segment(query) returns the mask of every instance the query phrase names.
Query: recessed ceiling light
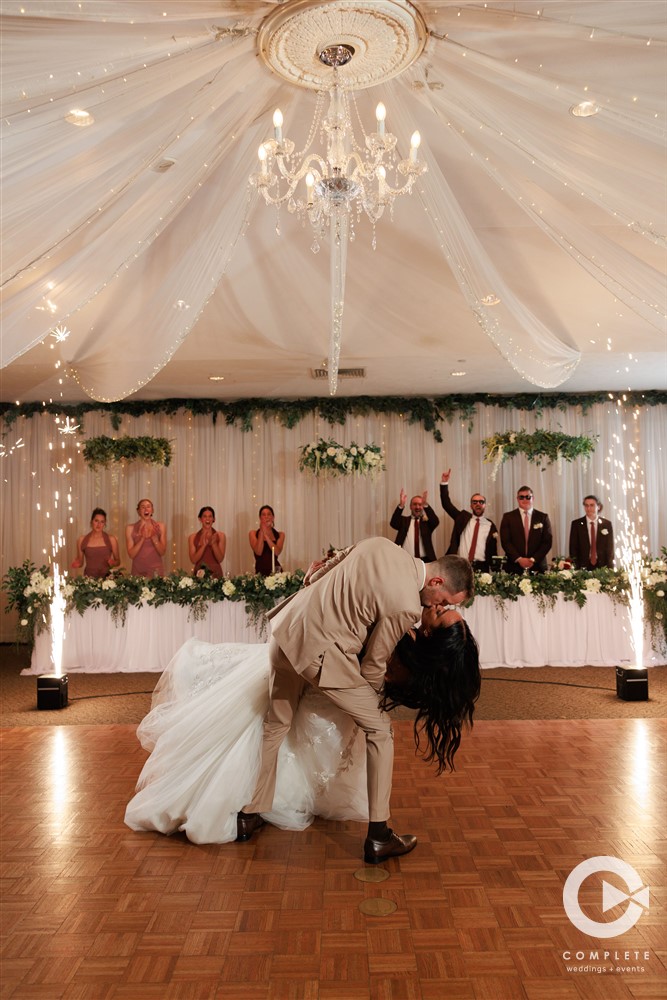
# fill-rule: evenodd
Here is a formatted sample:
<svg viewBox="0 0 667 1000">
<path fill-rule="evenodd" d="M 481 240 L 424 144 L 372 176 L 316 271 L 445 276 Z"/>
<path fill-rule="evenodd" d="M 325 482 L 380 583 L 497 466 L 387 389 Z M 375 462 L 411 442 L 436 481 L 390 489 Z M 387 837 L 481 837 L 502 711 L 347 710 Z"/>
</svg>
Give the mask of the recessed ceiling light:
<svg viewBox="0 0 667 1000">
<path fill-rule="evenodd" d="M 594 101 L 587 100 L 573 106 L 569 109 L 571 114 L 576 117 L 589 117 L 597 114 L 600 109 Z"/>
<path fill-rule="evenodd" d="M 66 122 L 79 127 L 86 127 L 92 125 L 96 119 L 87 111 L 80 109 L 72 109 L 65 117 Z"/>
<path fill-rule="evenodd" d="M 458 377 L 465 376 L 467 373 L 464 371 L 454 371 L 450 372 L 450 375 L 454 377 Z"/>
<path fill-rule="evenodd" d="M 223 381 L 225 377 L 220 375 L 212 375 L 208 377 L 210 381 Z"/>
</svg>

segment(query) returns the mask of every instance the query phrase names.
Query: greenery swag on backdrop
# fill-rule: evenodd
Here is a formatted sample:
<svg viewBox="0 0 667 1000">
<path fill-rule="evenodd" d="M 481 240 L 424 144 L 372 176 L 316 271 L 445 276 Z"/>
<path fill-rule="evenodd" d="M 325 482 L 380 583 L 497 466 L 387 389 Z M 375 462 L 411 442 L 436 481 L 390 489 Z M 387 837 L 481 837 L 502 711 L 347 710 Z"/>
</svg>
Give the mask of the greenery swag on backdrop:
<svg viewBox="0 0 667 1000">
<path fill-rule="evenodd" d="M 263 624 L 264 614 L 277 602 L 298 591 L 303 584 L 304 572 L 299 570 L 292 573 L 277 573 L 267 577 L 249 574 L 219 580 L 202 571 L 195 576 L 183 572 L 147 579 L 113 571 L 105 580 L 83 576 L 64 580 L 62 587 L 67 613 L 84 613 L 88 608 L 105 607 L 118 624 L 123 623 L 129 605 L 155 607 L 170 603 L 190 608 L 193 621 L 206 618 L 209 601 L 243 601 L 250 619 L 256 624 Z M 628 579 L 625 571 L 603 568 L 591 571 L 563 569 L 527 576 L 500 572 L 475 574 L 475 597 L 493 597 L 502 611 L 508 602 L 532 596 L 543 613 L 554 606 L 558 595 L 583 607 L 591 594 L 602 593 L 622 604 L 628 604 Z M 53 578 L 45 565 L 38 569 L 27 559 L 22 566 L 10 568 L 1 583 L 8 599 L 6 611 L 17 611 L 19 618 L 17 641 L 32 643 L 34 636 L 49 626 L 51 601 L 53 596 Z M 667 651 L 667 549 L 663 548 L 661 558 L 645 560 L 642 573 L 645 622 L 655 649 Z"/>
<path fill-rule="evenodd" d="M 136 461 L 168 467 L 171 463 L 172 455 L 171 443 L 165 438 L 158 438 L 150 436 L 141 436 L 137 437 L 125 436 L 115 439 L 104 435 L 87 439 L 83 449 L 83 457 L 87 465 L 93 469 L 100 467 L 108 468 L 113 463 Z"/>
<path fill-rule="evenodd" d="M 284 427 L 293 428 L 306 416 L 316 413 L 332 426 L 343 425 L 348 416 L 366 416 L 370 414 L 398 414 L 412 424 L 419 423 L 441 443 L 443 439 L 439 425 L 459 419 L 468 422 L 468 429 L 472 430 L 478 404 L 533 412 L 539 415 L 551 410 L 565 412 L 572 407 L 578 407 L 585 414 L 596 404 L 610 402 L 625 409 L 659 405 L 667 402 L 667 391 L 652 390 L 643 392 L 545 393 L 531 393 L 508 395 L 486 393 L 470 394 L 453 394 L 435 397 L 369 396 L 277 400 L 253 398 L 226 402 L 214 399 L 173 399 L 103 403 L 91 401 L 75 404 L 32 402 L 15 404 L 0 401 L 0 413 L 7 428 L 19 417 L 30 417 L 39 413 L 69 416 L 82 426 L 87 412 L 108 413 L 114 431 L 120 428 L 123 416 L 139 417 L 148 414 L 173 414 L 182 410 L 194 416 L 209 415 L 214 423 L 221 417 L 229 425 L 236 425 L 245 431 L 250 431 L 257 417 L 278 419 Z"/>
<path fill-rule="evenodd" d="M 523 431 L 499 433 L 482 440 L 482 445 L 485 450 L 484 462 L 493 464 L 491 479 L 495 481 L 498 469 L 501 464 L 519 454 L 524 454 L 529 462 L 542 465 L 542 472 L 548 464 L 558 464 L 564 460 L 570 462 L 579 457 L 584 457 L 585 463 L 594 451 L 598 436 L 570 436 L 560 432 L 553 432 L 539 429 L 532 433 Z"/>
</svg>

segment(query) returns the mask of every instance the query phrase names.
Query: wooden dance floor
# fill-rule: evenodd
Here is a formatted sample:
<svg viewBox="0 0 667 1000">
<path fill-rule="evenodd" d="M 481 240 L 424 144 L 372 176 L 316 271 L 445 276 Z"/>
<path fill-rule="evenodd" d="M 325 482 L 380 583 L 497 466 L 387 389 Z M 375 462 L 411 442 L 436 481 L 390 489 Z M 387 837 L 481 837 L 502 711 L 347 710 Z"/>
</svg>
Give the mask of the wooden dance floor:
<svg viewBox="0 0 667 1000">
<path fill-rule="evenodd" d="M 393 823 L 398 832 L 416 832 L 420 842 L 414 854 L 387 863 L 385 882 L 359 881 L 354 874 L 366 871 L 361 860 L 362 824 L 317 821 L 303 834 L 265 828 L 250 843 L 195 847 L 182 837 L 134 833 L 123 825 L 124 810 L 145 757 L 130 726 L 54 726 L 2 730 L 2 998 L 58 1000 L 413 1000 L 651 1000 L 667 996 L 666 911 L 665 723 L 657 719 L 638 720 L 479 722 L 464 739 L 455 774 L 440 778 L 414 756 L 410 722 L 397 722 Z M 625 899 L 638 890 L 610 871 L 589 875 L 579 895 L 580 910 L 601 928 L 633 911 L 639 919 L 616 937 L 590 937 L 568 920 L 563 904 L 563 884 L 575 865 L 600 855 L 610 855 L 633 867 L 650 891 L 650 906 Z M 368 900 L 396 905 L 386 916 L 363 913 L 359 905 Z M 603 880 L 619 889 L 612 908 L 602 912 Z"/>
</svg>

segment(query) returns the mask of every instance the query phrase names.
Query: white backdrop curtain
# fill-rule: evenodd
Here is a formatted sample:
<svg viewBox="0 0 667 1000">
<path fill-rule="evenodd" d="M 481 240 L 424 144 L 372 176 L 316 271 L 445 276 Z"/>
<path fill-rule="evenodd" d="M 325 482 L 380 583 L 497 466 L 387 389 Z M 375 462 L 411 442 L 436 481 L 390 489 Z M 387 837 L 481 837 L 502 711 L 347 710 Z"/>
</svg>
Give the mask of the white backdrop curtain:
<svg viewBox="0 0 667 1000">
<path fill-rule="evenodd" d="M 604 512 L 619 528 L 623 514 L 638 496 L 639 533 L 645 537 L 647 551 L 657 555 L 667 540 L 664 512 L 667 499 L 667 414 L 665 405 L 626 411 L 610 401 L 583 414 L 579 407 L 536 414 L 479 405 L 470 432 L 467 420 L 442 425 L 443 442 L 399 415 L 349 416 L 344 426 L 333 426 L 313 415 L 289 430 L 275 420 L 257 419 L 250 432 L 181 410 L 173 415 L 124 416 L 119 431 L 113 431 L 109 416 L 91 412 L 85 416 L 82 430 L 74 435 L 61 435 L 56 417 L 47 414 L 19 419 L 2 433 L 6 454 L 2 462 L 2 574 L 28 557 L 39 566 L 52 558 L 52 539 L 61 529 L 65 542 L 57 557 L 61 567 L 68 567 L 76 553 L 76 538 L 87 531 L 92 508 L 102 506 L 108 513 L 108 530 L 118 537 L 124 567 L 130 569 L 124 542 L 125 525 L 135 520 L 137 502 L 145 496 L 154 500 L 156 518 L 166 523 L 169 543 L 166 561 L 169 569 L 188 568 L 187 535 L 198 529 L 197 512 L 206 503 L 216 508 L 217 527 L 228 535 L 224 569 L 232 575 L 253 570 L 248 531 L 257 524 L 258 506 L 269 502 L 275 509 L 277 526 L 287 534 L 282 564 L 288 570 L 305 567 L 331 545 L 341 547 L 373 534 L 395 537 L 388 524 L 403 486 L 409 495 L 426 491 L 441 522 L 434 539 L 438 555 L 447 549 L 452 523 L 439 504 L 441 472 L 451 467 L 450 494 L 457 507 L 466 508 L 472 491 L 482 490 L 488 498 L 488 514 L 499 524 L 503 512 L 514 508 L 516 489 L 526 483 L 534 489 L 536 507 L 550 514 L 554 530 L 553 555 L 566 553 L 571 520 L 582 514 L 582 497 L 592 491 L 604 501 Z M 581 460 L 541 469 L 520 456 L 501 465 L 494 482 L 491 466 L 483 462 L 482 440 L 493 433 L 522 429 L 555 429 L 571 435 L 598 434 L 600 440 L 586 469 Z M 314 478 L 297 467 L 301 447 L 320 435 L 345 445 L 375 443 L 384 449 L 387 469 L 377 477 Z M 167 437 L 173 444 L 173 464 L 165 468 L 134 463 L 91 472 L 80 453 L 86 438 L 102 435 Z M 13 615 L 0 617 L 5 641 L 13 637 Z M 623 485 L 634 462 L 636 485 L 629 497 Z"/>
</svg>

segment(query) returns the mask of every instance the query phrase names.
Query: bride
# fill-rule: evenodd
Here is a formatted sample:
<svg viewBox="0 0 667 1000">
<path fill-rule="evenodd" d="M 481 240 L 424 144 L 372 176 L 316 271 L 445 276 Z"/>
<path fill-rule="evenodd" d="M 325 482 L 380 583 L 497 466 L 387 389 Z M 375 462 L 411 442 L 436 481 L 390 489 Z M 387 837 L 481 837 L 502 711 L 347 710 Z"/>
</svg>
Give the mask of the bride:
<svg viewBox="0 0 667 1000">
<path fill-rule="evenodd" d="M 263 720 L 269 704 L 269 661 L 267 644 L 212 644 L 193 638 L 184 644 L 163 673 L 154 691 L 151 710 L 136 731 L 142 746 L 151 753 L 138 779 L 136 794 L 126 808 L 125 823 L 135 831 L 182 832 L 194 843 L 223 843 L 237 839 L 237 813 L 252 796 L 260 764 Z M 470 724 L 481 684 L 476 642 L 458 612 L 426 608 L 420 628 L 402 637 L 388 666 L 381 704 L 387 711 L 402 704 L 417 711 L 414 726 L 416 748 L 425 739 L 424 759 L 436 762 L 438 773 L 452 765 L 465 722 Z M 316 816 L 329 819 L 368 821 L 365 736 L 351 718 L 315 687 L 308 687 L 301 701 L 291 730 L 280 751 L 273 809 L 262 818 L 283 829 L 304 830 Z"/>
</svg>

